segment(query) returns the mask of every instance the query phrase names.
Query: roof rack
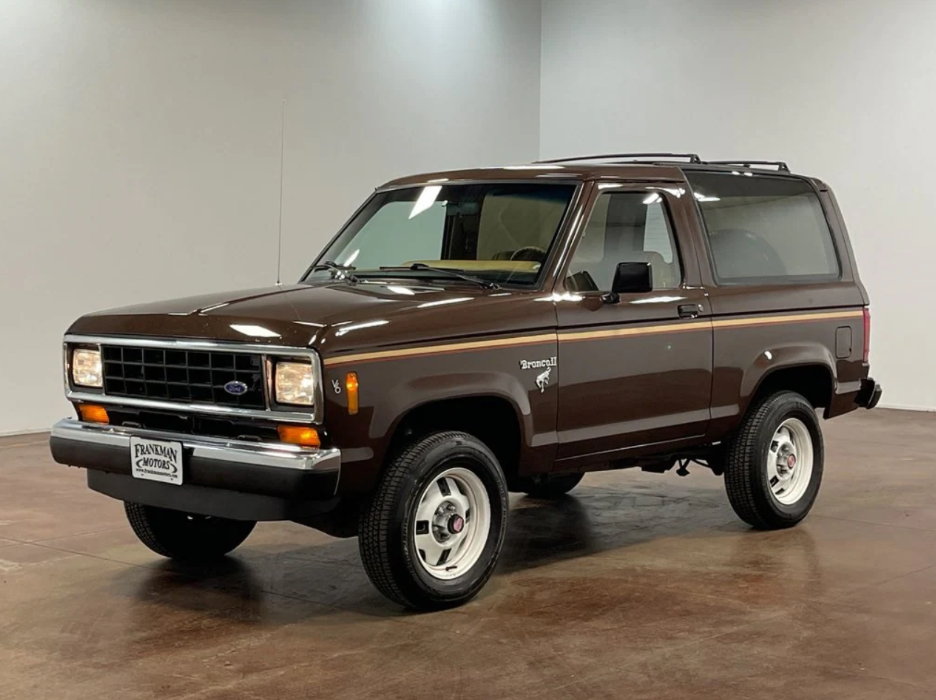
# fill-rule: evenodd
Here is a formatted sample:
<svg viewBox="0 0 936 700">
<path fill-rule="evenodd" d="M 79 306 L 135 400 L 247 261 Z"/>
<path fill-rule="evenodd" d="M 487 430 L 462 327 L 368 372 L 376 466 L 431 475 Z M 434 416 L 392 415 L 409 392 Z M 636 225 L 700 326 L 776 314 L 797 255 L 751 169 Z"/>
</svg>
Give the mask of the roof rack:
<svg viewBox="0 0 936 700">
<path fill-rule="evenodd" d="M 625 160 L 648 159 L 668 160 L 675 159 L 687 159 L 690 163 L 697 164 L 703 163 L 699 155 L 692 153 L 619 153 L 617 154 L 611 154 L 580 156 L 534 161 L 537 163 L 546 164 L 561 163 L 573 161 L 621 159 Z"/>
<path fill-rule="evenodd" d="M 791 172 L 788 166 L 785 162 L 779 161 L 747 160 L 717 160 L 713 161 L 707 161 L 707 164 L 718 165 L 733 165 L 748 168 L 755 166 L 773 166 L 777 167 L 778 171 L 785 172 Z"/>
</svg>

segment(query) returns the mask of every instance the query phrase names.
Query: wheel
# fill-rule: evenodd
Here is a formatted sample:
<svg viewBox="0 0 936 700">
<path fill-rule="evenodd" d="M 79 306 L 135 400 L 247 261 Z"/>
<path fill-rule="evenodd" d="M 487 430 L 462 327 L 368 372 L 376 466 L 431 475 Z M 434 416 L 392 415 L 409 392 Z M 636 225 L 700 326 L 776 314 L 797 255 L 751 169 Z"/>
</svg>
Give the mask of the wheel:
<svg viewBox="0 0 936 700">
<path fill-rule="evenodd" d="M 169 558 L 190 561 L 202 561 L 220 558 L 237 547 L 249 536 L 256 523 L 252 521 L 242 521 L 192 514 L 133 503 L 125 503 L 125 511 L 129 522 L 135 534 L 146 546 L 156 553 Z"/>
<path fill-rule="evenodd" d="M 794 526 L 808 514 L 818 494 L 823 472 L 824 450 L 820 425 L 814 409 L 804 397 L 794 392 L 784 391 L 765 398 L 750 410 L 739 431 L 728 446 L 724 473 L 729 501 L 739 517 L 754 527 L 762 529 L 779 529 Z"/>
<path fill-rule="evenodd" d="M 359 546 L 366 573 L 379 591 L 394 602 L 413 609 L 428 610 L 451 607 L 464 603 L 477 594 L 491 576 L 502 547 L 506 528 L 508 505 L 505 477 L 493 453 L 476 438 L 461 432 L 438 432 L 424 437 L 406 448 L 388 465 L 372 498 L 363 508 L 359 530 Z"/>
<path fill-rule="evenodd" d="M 532 497 L 545 499 L 558 497 L 568 493 L 580 483 L 584 474 L 569 474 L 552 476 L 548 475 L 529 477 L 522 477 L 517 480 L 516 490 L 527 494 Z"/>
</svg>

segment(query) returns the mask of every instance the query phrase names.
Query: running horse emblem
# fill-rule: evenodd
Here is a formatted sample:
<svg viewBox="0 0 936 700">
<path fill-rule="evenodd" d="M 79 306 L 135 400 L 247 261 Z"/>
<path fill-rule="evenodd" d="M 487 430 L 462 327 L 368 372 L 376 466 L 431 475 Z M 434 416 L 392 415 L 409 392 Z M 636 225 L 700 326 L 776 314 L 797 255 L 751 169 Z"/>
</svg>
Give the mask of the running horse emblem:
<svg viewBox="0 0 936 700">
<path fill-rule="evenodd" d="M 536 376 L 535 382 L 541 393 L 544 392 L 549 383 L 552 367 L 548 367 L 545 371 Z"/>
</svg>

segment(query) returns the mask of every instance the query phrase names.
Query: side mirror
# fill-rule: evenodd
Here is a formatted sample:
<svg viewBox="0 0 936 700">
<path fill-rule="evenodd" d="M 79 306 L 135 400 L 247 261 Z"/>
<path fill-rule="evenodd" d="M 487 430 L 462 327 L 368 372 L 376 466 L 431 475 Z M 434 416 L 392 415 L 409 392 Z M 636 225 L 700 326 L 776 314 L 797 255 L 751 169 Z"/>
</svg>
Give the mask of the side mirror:
<svg viewBox="0 0 936 700">
<path fill-rule="evenodd" d="M 621 262 L 617 266 L 612 284 L 612 290 L 601 298 L 607 303 L 616 303 L 620 300 L 619 295 L 623 293 L 643 293 L 652 291 L 652 274 L 650 262 Z"/>
</svg>

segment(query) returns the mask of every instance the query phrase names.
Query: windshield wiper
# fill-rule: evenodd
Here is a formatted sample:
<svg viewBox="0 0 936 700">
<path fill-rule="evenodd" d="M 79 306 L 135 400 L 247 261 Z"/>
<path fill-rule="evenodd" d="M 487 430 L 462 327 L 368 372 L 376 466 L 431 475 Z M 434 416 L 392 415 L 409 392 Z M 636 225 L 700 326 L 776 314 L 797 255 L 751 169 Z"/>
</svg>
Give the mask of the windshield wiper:
<svg viewBox="0 0 936 700">
<path fill-rule="evenodd" d="M 320 270 L 329 270 L 335 273 L 334 278 L 341 279 L 345 279 L 351 282 L 357 282 L 358 278 L 351 272 L 357 268 L 352 266 L 339 264 L 333 261 L 323 261 L 312 266 L 309 271 L 310 273 Z"/>
<path fill-rule="evenodd" d="M 500 287 L 492 281 L 468 274 L 463 270 L 455 268 L 440 268 L 417 262 L 407 266 L 383 266 L 379 268 L 382 271 L 426 271 L 451 277 L 458 278 L 471 283 L 479 285 L 486 289 L 499 289 Z"/>
</svg>

